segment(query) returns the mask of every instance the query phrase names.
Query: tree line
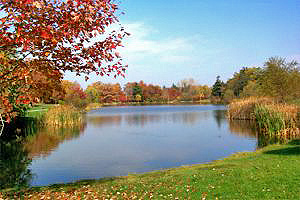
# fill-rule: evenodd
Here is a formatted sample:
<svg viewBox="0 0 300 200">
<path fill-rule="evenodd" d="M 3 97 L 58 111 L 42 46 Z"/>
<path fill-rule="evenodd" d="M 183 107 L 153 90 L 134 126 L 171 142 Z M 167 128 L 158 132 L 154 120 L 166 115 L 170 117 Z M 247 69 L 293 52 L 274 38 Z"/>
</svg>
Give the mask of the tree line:
<svg viewBox="0 0 300 200">
<path fill-rule="evenodd" d="M 266 96 L 274 98 L 281 102 L 287 102 L 296 101 L 300 96 L 300 87 L 298 87 L 300 80 L 299 64 L 295 61 L 288 62 L 286 59 L 278 57 L 271 57 L 266 61 L 262 67 L 243 67 L 224 83 L 218 75 L 212 87 L 205 85 L 197 84 L 194 79 L 184 79 L 170 87 L 148 84 L 143 81 L 137 82 L 129 82 L 122 88 L 120 84 L 116 84 L 97 82 L 90 85 L 84 91 L 78 83 L 72 83 L 68 81 L 62 81 L 62 87 L 65 91 L 65 96 L 61 100 L 78 106 L 81 102 L 81 107 L 88 103 L 170 103 L 193 102 L 199 102 L 203 101 L 214 103 L 229 103 L 234 99 L 252 96 Z"/>
<path fill-rule="evenodd" d="M 96 82 L 91 84 L 84 90 L 79 83 L 66 80 L 56 83 L 59 85 L 55 88 L 60 88 L 61 91 L 53 90 L 52 95 L 48 96 L 41 95 L 37 98 L 39 102 L 48 103 L 53 103 L 70 104 L 79 108 L 84 108 L 87 104 L 92 103 L 108 104 L 115 103 L 173 103 L 185 101 L 194 102 L 209 99 L 211 95 L 211 88 L 206 85 L 198 85 L 194 79 L 185 79 L 169 87 L 161 86 L 152 84 L 148 84 L 143 81 L 137 82 L 129 82 L 125 84 L 123 89 L 119 83 L 110 83 Z"/>
<path fill-rule="evenodd" d="M 212 96 L 216 99 L 223 102 L 229 102 L 236 98 L 240 98 L 252 96 L 266 96 L 274 98 L 282 102 L 287 102 L 296 101 L 300 96 L 300 89 L 299 85 L 300 77 L 299 64 L 295 61 L 287 61 L 286 59 L 279 57 L 271 57 L 266 61 L 262 67 L 244 67 L 238 72 L 234 73 L 232 78 L 231 78 L 225 82 L 221 81 L 219 75 L 216 81 L 212 88 Z"/>
</svg>

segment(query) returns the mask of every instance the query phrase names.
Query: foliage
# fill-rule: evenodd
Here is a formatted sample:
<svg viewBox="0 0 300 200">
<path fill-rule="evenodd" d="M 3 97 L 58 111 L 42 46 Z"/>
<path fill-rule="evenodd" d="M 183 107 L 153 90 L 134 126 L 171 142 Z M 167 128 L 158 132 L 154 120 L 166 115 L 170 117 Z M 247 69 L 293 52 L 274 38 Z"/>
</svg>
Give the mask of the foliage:
<svg viewBox="0 0 300 200">
<path fill-rule="evenodd" d="M 127 83 L 125 86 L 124 91 L 126 95 L 129 102 L 140 101 L 147 103 L 152 102 L 158 103 L 163 102 L 189 101 L 193 101 L 194 102 L 210 98 L 211 92 L 211 88 L 206 85 L 199 85 L 192 79 L 185 79 L 180 81 L 177 86 L 174 83 L 170 88 L 165 87 L 161 88 L 160 86 L 151 84 L 147 84 L 142 81 L 138 82 L 140 83 L 135 82 Z"/>
<path fill-rule="evenodd" d="M 272 57 L 268 59 L 263 68 L 255 67 L 244 67 L 238 72 L 233 75 L 226 83 L 224 98 L 225 101 L 229 102 L 234 98 L 246 97 L 255 96 L 269 96 L 277 99 L 282 102 L 287 101 L 291 101 L 300 97 L 300 90 L 297 86 L 297 84 L 300 80 L 300 74 L 298 66 L 298 63 L 294 61 L 288 62 L 283 58 L 277 57 Z"/>
<path fill-rule="evenodd" d="M 32 99 L 32 95 L 28 91 L 30 87 L 34 86 L 33 78 L 29 76 L 28 70 L 24 70 L 20 69 L 21 70 L 10 74 L 10 76 L 7 76 L 3 79 L 0 78 L 0 113 L 4 114 L 6 121 L 9 122 L 11 117 L 15 117 L 18 113 L 23 115 L 25 111 L 29 106 L 28 105 Z M 13 59 L 14 55 L 4 51 L 0 51 L 0 74 L 9 72 L 12 68 L 10 61 Z M 38 69 L 34 68 L 33 70 L 34 72 Z"/>
<path fill-rule="evenodd" d="M 212 87 L 212 96 L 218 97 L 221 98 L 223 94 L 224 86 L 224 85 L 223 81 L 220 80 L 220 76 L 217 76 L 216 80 L 213 86 Z"/>
<path fill-rule="evenodd" d="M 121 88 L 120 84 L 114 84 L 98 82 L 92 83 L 94 84 L 89 85 L 85 91 L 88 96 L 88 99 L 90 103 L 108 103 L 117 102 L 121 101 L 121 97 L 125 96 L 124 95 L 124 93 L 121 89 Z"/>
<path fill-rule="evenodd" d="M 229 103 L 234 99 L 237 97 L 234 95 L 234 91 L 230 89 L 226 89 L 223 96 L 223 100 L 225 103 Z"/>
<path fill-rule="evenodd" d="M 285 59 L 277 57 L 272 57 L 265 63 L 265 66 L 262 70 L 260 75 L 259 82 L 260 87 L 263 94 L 277 98 L 281 100 L 281 101 L 286 100 L 289 98 L 295 98 L 300 97 L 300 90 L 298 86 L 297 86 L 300 80 L 300 73 L 298 68 L 298 63 L 294 61 L 288 62 Z"/>
<path fill-rule="evenodd" d="M 163 90 L 163 94 L 162 94 L 164 99 L 168 101 L 167 102 L 171 101 L 175 101 L 180 98 L 181 94 L 181 93 L 178 88 L 179 87 L 172 87 L 170 88 L 166 88 Z"/>
<path fill-rule="evenodd" d="M 242 97 L 259 96 L 260 96 L 262 92 L 260 90 L 259 86 L 257 82 L 259 81 L 255 80 L 250 80 L 249 82 L 248 80 L 248 83 L 243 89 L 242 93 L 239 95 Z"/>
<path fill-rule="evenodd" d="M 124 88 L 125 93 L 128 98 L 128 100 L 133 102 L 137 101 L 141 101 L 142 99 L 142 95 L 143 91 L 141 86 L 139 85 L 143 85 L 143 83 L 141 80 L 140 84 L 136 82 L 132 82 L 132 83 L 130 82 L 125 85 L 125 90 Z"/>
<path fill-rule="evenodd" d="M 86 101 L 87 95 L 83 90 L 79 84 L 75 82 L 72 82 L 65 80 L 62 81 L 62 86 L 65 92 L 65 95 L 63 99 L 65 104 L 67 104 L 75 107 L 79 109 L 83 109 L 86 107 L 87 103 Z"/>
<path fill-rule="evenodd" d="M 108 33 L 107 28 L 111 25 L 118 22 L 116 15 L 119 7 L 110 0 L 96 0 L 98 1 L 84 0 L 70 1 L 58 0 L 54 1 L 50 0 L 41 1 L 33 0 L 21 0 L 17 1 L 5 0 L 1 0 L 0 9 L 1 14 L 0 23 L 0 85 L 1 83 L 0 105 L 8 120 L 18 114 L 18 110 L 14 110 L 15 102 L 11 100 L 12 96 L 16 102 L 18 96 L 25 96 L 26 100 L 34 103 L 35 97 L 33 94 L 39 94 L 39 90 L 40 86 L 33 84 L 33 76 L 38 76 L 35 72 L 43 74 L 39 82 L 48 82 L 47 87 L 50 83 L 47 77 L 61 79 L 61 71 L 71 71 L 75 72 L 79 75 L 82 73 L 89 74 L 94 72 L 98 75 L 112 75 L 116 76 L 120 75 L 124 76 L 124 72 L 127 67 L 122 65 L 121 59 L 117 51 L 117 47 L 122 46 L 122 40 L 128 33 L 124 32 L 123 28 Z M 2 88 L 13 88 L 14 91 L 6 91 Z"/>
<path fill-rule="evenodd" d="M 257 80 L 259 72 L 260 72 L 260 68 L 254 67 L 249 68 L 247 67 L 243 67 L 238 73 L 234 73 L 233 77 L 226 82 L 226 89 L 231 89 L 233 92 L 235 97 L 240 97 L 242 92 L 243 92 L 244 88 L 248 85 L 249 81 L 253 81 Z"/>
<path fill-rule="evenodd" d="M 44 198 L 63 199 L 136 199 L 240 199 L 270 199 L 300 199 L 299 189 L 300 185 L 297 175 L 300 173 L 299 163 L 300 165 L 300 146 L 296 144 L 278 145 L 270 146 L 255 152 L 250 152 L 235 154 L 226 159 L 206 164 L 187 166 L 167 170 L 163 170 L 142 174 L 131 174 L 125 177 L 108 178 L 99 180 L 86 180 L 74 183 L 54 185 L 46 187 L 36 187 L 28 190 L 15 193 L 2 193 L 2 198 L 27 199 L 39 199 Z"/>
<path fill-rule="evenodd" d="M 182 99 L 188 100 L 193 96 L 192 92 L 193 94 L 193 86 L 196 85 L 196 81 L 194 79 L 190 78 L 191 79 L 185 79 L 180 81 L 178 85 L 178 87 L 180 90 L 182 94 Z"/>
</svg>

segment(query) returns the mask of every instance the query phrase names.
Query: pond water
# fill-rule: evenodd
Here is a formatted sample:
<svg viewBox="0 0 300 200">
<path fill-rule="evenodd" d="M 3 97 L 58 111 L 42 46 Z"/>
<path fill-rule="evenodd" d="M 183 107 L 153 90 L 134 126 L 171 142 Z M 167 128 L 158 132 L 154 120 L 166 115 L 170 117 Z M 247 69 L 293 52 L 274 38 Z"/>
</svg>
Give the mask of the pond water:
<svg viewBox="0 0 300 200">
<path fill-rule="evenodd" d="M 14 175 L 15 178 L 32 186 L 69 182 L 85 179 L 90 179 L 126 175 L 130 173 L 138 173 L 167 168 L 207 162 L 223 158 L 236 152 L 251 151 L 257 149 L 258 143 L 255 131 L 245 122 L 228 122 L 225 117 L 225 106 L 219 105 L 177 105 L 165 106 L 140 106 L 106 107 L 89 112 L 86 116 L 85 123 L 78 127 L 54 129 L 48 128 L 37 130 L 37 133 L 26 138 L 22 145 L 11 145 L 7 148 L 2 143 L 0 159 L 4 160 L 4 154 L 10 154 L 7 159 L 13 159 L 18 162 L 21 169 L 7 172 Z M 24 154 L 29 162 L 24 162 Z M 19 154 L 13 153 L 18 150 Z"/>
</svg>

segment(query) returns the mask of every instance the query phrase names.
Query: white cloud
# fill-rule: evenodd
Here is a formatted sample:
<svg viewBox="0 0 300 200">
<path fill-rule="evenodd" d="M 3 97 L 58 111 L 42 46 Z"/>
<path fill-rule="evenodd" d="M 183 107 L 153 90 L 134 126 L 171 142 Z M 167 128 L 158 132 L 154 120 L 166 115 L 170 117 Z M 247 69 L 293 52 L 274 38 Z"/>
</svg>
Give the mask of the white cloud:
<svg viewBox="0 0 300 200">
<path fill-rule="evenodd" d="M 172 64 L 180 63 L 184 63 L 193 60 L 193 53 L 196 49 L 195 42 L 195 37 L 183 38 L 162 38 L 160 34 L 160 38 L 155 38 L 154 35 L 159 35 L 159 31 L 147 26 L 142 23 L 134 23 L 125 25 L 126 29 L 131 35 L 129 39 L 125 42 L 124 47 L 121 51 L 123 57 L 129 60 L 129 62 L 144 62 L 146 58 L 156 59 L 156 62 Z"/>
</svg>

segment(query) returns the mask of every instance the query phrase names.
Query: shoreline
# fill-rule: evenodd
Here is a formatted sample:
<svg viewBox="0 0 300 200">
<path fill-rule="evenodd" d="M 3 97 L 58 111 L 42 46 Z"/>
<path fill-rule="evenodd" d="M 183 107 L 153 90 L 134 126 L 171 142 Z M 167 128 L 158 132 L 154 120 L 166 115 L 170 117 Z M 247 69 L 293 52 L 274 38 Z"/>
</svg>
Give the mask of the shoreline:
<svg viewBox="0 0 300 200">
<path fill-rule="evenodd" d="M 110 177 L 99 179 L 83 180 L 75 182 L 60 184 L 56 184 L 45 186 L 37 186 L 19 191 L 12 189 L 8 189 L 0 191 L 0 195 L 9 195 L 13 194 L 27 198 L 32 197 L 50 196 L 54 194 L 61 195 L 69 198 L 80 195 L 84 198 L 97 198 L 119 199 L 136 197 L 150 199 L 148 198 L 162 199 L 172 193 L 172 199 L 201 198 L 204 196 L 208 198 L 231 199 L 239 199 L 242 195 L 244 199 L 269 199 L 273 198 L 296 199 L 300 198 L 299 188 L 300 184 L 296 174 L 300 175 L 299 163 L 300 165 L 300 140 L 295 140 L 286 145 L 273 145 L 251 152 L 241 152 L 233 154 L 223 159 L 201 164 L 196 164 L 154 171 L 138 174 L 129 174 L 128 176 Z"/>
</svg>

